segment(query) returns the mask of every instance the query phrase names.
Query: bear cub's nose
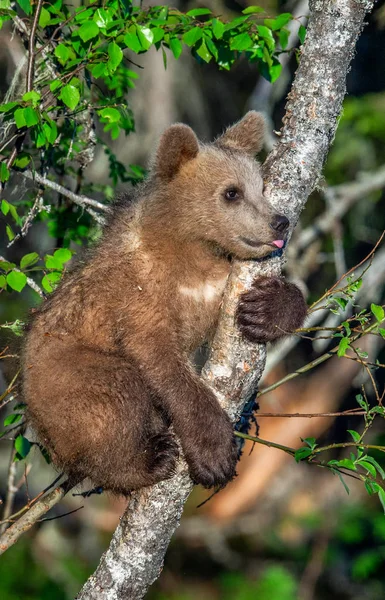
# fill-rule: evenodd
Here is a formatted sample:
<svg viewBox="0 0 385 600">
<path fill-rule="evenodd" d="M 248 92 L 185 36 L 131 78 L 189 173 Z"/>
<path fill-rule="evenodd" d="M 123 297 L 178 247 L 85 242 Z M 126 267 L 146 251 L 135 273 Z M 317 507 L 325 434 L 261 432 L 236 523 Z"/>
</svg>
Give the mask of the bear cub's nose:
<svg viewBox="0 0 385 600">
<path fill-rule="evenodd" d="M 290 223 L 286 216 L 282 215 L 276 214 L 273 218 L 270 224 L 270 227 L 274 230 L 281 233 L 285 233 L 288 229 Z"/>
</svg>

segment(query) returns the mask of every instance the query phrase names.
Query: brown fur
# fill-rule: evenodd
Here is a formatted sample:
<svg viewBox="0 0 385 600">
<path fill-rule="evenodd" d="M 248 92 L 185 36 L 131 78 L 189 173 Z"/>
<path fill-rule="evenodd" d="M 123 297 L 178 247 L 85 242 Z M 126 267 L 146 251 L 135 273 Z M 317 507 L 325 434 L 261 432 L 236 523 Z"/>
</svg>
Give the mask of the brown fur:
<svg viewBox="0 0 385 600">
<path fill-rule="evenodd" d="M 224 286 L 229 273 L 231 256 L 256 259 L 273 252 L 272 240 L 285 236 L 276 224 L 277 216 L 263 197 L 260 165 L 249 155 L 262 144 L 261 115 L 249 112 L 244 120 L 232 127 L 214 145 L 200 146 L 191 129 L 183 125 L 173 125 L 162 135 L 151 175 L 132 204 L 126 198 L 117 204 L 100 243 L 87 260 L 68 276 L 37 313 L 26 339 L 23 364 L 25 397 L 30 421 L 58 467 L 66 471 L 74 481 L 88 476 L 97 484 L 120 494 L 157 482 L 173 474 L 178 451 L 170 423 L 179 438 L 194 481 L 207 487 L 224 484 L 234 476 L 237 456 L 231 423 L 212 392 L 197 375 L 189 361 L 189 354 L 212 336 L 216 327 Z M 240 304 L 238 320 L 246 335 L 255 341 L 267 341 L 294 329 L 302 323 L 306 305 L 298 289 L 279 278 L 258 281 Z M 236 199 L 225 199 L 228 189 L 236 191 Z"/>
</svg>

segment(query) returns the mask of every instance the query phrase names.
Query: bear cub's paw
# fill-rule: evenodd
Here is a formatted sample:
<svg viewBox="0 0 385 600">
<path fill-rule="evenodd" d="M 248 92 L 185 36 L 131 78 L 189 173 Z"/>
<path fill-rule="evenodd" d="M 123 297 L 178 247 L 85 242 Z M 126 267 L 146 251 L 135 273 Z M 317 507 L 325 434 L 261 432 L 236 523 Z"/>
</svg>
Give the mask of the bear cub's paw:
<svg viewBox="0 0 385 600">
<path fill-rule="evenodd" d="M 175 438 L 170 432 L 166 431 L 161 433 L 160 433 L 151 438 L 149 446 L 146 451 L 147 465 L 148 471 L 151 473 L 155 480 L 160 481 L 172 477 L 175 473 L 177 461 L 179 457 L 179 449 Z"/>
<path fill-rule="evenodd" d="M 277 340 L 291 333 L 303 325 L 307 312 L 307 306 L 302 293 L 297 286 L 280 277 L 273 277 L 261 276 L 254 281 L 250 290 L 242 294 L 237 310 L 237 320 L 241 333 L 249 340 L 253 342 L 265 343 Z"/>
<path fill-rule="evenodd" d="M 196 436 L 195 443 L 184 443 L 184 450 L 189 467 L 190 475 L 195 484 L 199 484 L 206 488 L 219 487 L 223 487 L 236 476 L 236 466 L 238 459 L 238 451 L 234 435 L 233 426 L 230 420 L 222 409 L 220 409 L 222 415 L 217 417 L 209 427 L 207 421 Z"/>
</svg>

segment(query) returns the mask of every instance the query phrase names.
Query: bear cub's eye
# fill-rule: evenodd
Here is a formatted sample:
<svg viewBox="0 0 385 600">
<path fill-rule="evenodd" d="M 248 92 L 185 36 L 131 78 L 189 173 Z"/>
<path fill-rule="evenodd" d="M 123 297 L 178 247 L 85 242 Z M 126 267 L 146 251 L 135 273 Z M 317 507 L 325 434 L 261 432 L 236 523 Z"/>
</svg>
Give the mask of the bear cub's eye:
<svg viewBox="0 0 385 600">
<path fill-rule="evenodd" d="M 237 188 L 233 187 L 231 187 L 226 190 L 224 194 L 226 200 L 231 201 L 238 200 L 240 197 L 240 192 Z"/>
</svg>

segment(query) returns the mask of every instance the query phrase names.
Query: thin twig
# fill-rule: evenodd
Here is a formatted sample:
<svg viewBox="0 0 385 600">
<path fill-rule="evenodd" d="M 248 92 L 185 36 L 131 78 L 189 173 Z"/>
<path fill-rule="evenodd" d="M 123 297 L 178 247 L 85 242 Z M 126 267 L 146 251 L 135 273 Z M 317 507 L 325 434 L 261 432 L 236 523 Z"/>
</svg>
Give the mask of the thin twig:
<svg viewBox="0 0 385 600">
<path fill-rule="evenodd" d="M 280 380 L 269 386 L 257 392 L 257 398 L 271 391 L 272 391 L 280 386 L 284 383 L 291 380 L 299 375 L 304 373 L 310 370 L 329 359 L 337 353 L 339 346 L 337 345 L 329 351 L 319 357 L 293 372 L 280 379 Z M 361 338 L 365 335 L 370 333 L 377 327 L 378 323 L 374 323 L 366 329 L 362 330 L 362 332 L 356 336 L 352 337 L 351 342 L 356 341 Z"/>
<path fill-rule="evenodd" d="M 3 514 L 2 517 L 3 521 L 6 521 L 9 517 L 11 515 L 15 496 L 18 489 L 15 484 L 16 470 L 16 463 L 14 459 L 16 455 L 16 450 L 12 444 L 11 454 L 9 462 L 7 484 L 7 491 Z M 0 525 L 0 535 L 3 534 L 7 527 L 6 523 L 2 522 Z"/>
<path fill-rule="evenodd" d="M 35 37 L 39 19 L 41 11 L 43 4 L 43 0 L 38 0 L 28 43 L 28 61 L 26 81 L 26 91 L 29 92 L 33 90 L 34 78 L 35 56 Z"/>
<path fill-rule="evenodd" d="M 360 262 L 350 269 L 339 278 L 336 283 L 327 290 L 324 295 L 309 307 L 309 312 L 315 306 L 321 302 L 334 291 L 338 291 L 336 289 L 343 279 L 347 278 L 349 275 L 366 262 L 375 252 L 379 246 L 383 239 L 385 234 L 385 229 L 373 248 L 365 258 L 360 261 Z"/>
<path fill-rule="evenodd" d="M 258 412 L 257 415 L 258 418 L 269 417 L 294 418 L 307 418 L 330 417 L 339 417 L 343 416 L 345 417 L 358 416 L 362 416 L 366 414 L 366 412 L 362 410 L 358 409 L 349 410 L 340 412 L 318 413 L 262 413 Z"/>
<path fill-rule="evenodd" d="M 56 504 L 61 500 L 72 487 L 67 481 L 53 490 L 42 499 L 34 504 L 27 513 L 26 513 L 17 521 L 7 529 L 5 533 L 0 538 L 0 554 L 4 553 L 11 546 L 41 518 L 45 514 Z"/>
<path fill-rule="evenodd" d="M 16 380 L 20 374 L 20 370 L 18 370 L 12 379 L 7 388 L 0 396 L 0 411 L 10 400 L 8 400 L 7 397 L 13 390 Z M 4 358 L 3 356 L 0 358 Z"/>
</svg>

